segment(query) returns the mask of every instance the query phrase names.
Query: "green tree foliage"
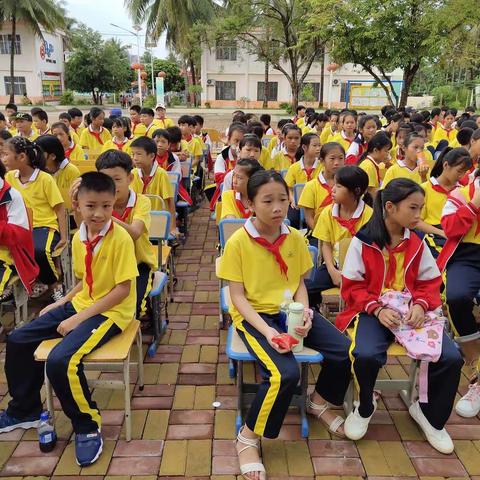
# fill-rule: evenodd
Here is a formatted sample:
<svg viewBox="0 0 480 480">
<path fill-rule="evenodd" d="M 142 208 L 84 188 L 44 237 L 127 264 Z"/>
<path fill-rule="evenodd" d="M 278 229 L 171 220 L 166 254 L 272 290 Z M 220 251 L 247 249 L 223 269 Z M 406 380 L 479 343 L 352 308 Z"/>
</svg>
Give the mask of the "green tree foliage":
<svg viewBox="0 0 480 480">
<path fill-rule="evenodd" d="M 54 0 L 0 0 L 0 28 L 4 22 L 11 22 L 10 65 L 10 76 L 11 80 L 10 89 L 10 102 L 14 102 L 15 51 L 15 46 L 16 30 L 18 22 L 24 23 L 28 29 L 34 32 L 38 37 L 43 38 L 42 28 L 49 32 L 53 32 L 57 29 L 61 29 L 65 27 L 66 23 L 65 12 L 62 6 Z"/>
<path fill-rule="evenodd" d="M 224 15 L 216 24 L 216 41 L 224 39 L 239 40 L 238 44 L 247 49 L 251 54 L 255 54 L 260 61 L 267 62 L 276 70 L 280 71 L 288 79 L 292 93 L 292 101 L 294 108 L 297 106 L 303 83 L 314 61 L 319 60 L 318 54 L 322 49 L 324 31 L 323 27 L 328 19 L 327 10 L 316 16 L 314 29 L 306 21 L 309 14 L 310 6 L 306 0 L 232 0 L 227 3 Z"/>
<path fill-rule="evenodd" d="M 72 52 L 65 65 L 65 79 L 67 87 L 80 92 L 90 92 L 95 104 L 102 104 L 102 97 L 104 93 L 124 90 L 129 88 L 132 77 L 132 73 L 126 50 L 114 39 L 103 41 L 100 33 L 93 30 L 84 25 L 80 25 L 72 34 Z"/>
<path fill-rule="evenodd" d="M 180 73 L 180 68 L 177 63 L 164 59 L 153 58 L 153 65 L 154 77 L 156 77 L 158 73 L 162 71 L 166 73 L 166 77 L 164 79 L 164 84 L 165 92 L 175 91 L 176 92 L 181 92 L 185 90 L 185 79 Z M 142 62 L 148 75 L 146 81 L 148 88 L 151 89 L 151 60 L 150 53 L 146 52 L 142 58 Z"/>
<path fill-rule="evenodd" d="M 329 30 L 332 41 L 331 52 L 334 59 L 340 63 L 350 62 L 361 66 L 375 78 L 386 92 L 392 104 L 405 106 L 409 92 L 417 72 L 424 61 L 438 59 L 451 35 L 478 19 L 480 12 L 477 2 L 469 0 L 391 0 L 387 1 L 379 0 L 308 0 L 311 6 L 308 24 L 314 26 L 316 17 L 329 8 L 334 13 Z M 389 74 L 397 68 L 402 69 L 403 88 L 399 98 L 392 87 Z"/>
</svg>

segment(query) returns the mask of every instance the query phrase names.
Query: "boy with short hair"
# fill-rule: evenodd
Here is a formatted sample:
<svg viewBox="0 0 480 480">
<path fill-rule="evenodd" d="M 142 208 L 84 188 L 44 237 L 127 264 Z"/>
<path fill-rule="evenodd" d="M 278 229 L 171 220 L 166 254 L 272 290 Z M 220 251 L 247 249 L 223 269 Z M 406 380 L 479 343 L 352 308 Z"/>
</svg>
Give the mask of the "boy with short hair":
<svg viewBox="0 0 480 480">
<path fill-rule="evenodd" d="M 171 216 L 171 233 L 175 235 L 178 233 L 175 224 L 175 205 L 173 195 L 173 189 L 168 176 L 165 170 L 159 166 L 156 160 L 157 146 L 155 142 L 150 138 L 144 136 L 136 139 L 132 142 L 131 147 L 133 163 L 136 168 L 133 171 L 133 180 L 131 184 L 132 190 L 140 194 L 160 196 L 164 201 Z M 152 210 L 160 210 L 161 208 L 157 199 L 151 198 Z"/>
<path fill-rule="evenodd" d="M 201 161 L 203 155 L 203 151 L 200 139 L 193 135 L 195 130 L 196 122 L 192 116 L 188 115 L 182 115 L 178 120 L 178 125 L 182 133 L 182 139 L 187 142 L 189 152 L 192 157 L 192 169 Z"/>
<path fill-rule="evenodd" d="M 132 105 L 129 110 L 130 118 L 132 125 L 132 137 L 137 138 L 146 134 L 146 126 L 141 122 L 140 113 L 142 108 L 138 105 Z"/>
<path fill-rule="evenodd" d="M 16 114 L 15 119 L 16 135 L 21 137 L 26 138 L 31 141 L 33 141 L 39 136 L 36 132 L 32 127 L 32 122 L 33 120 L 30 114 L 25 112 L 21 112 Z"/>
<path fill-rule="evenodd" d="M 75 145 L 79 145 L 79 137 L 71 125 L 71 117 L 69 113 L 67 112 L 63 112 L 59 114 L 59 120 L 67 126 L 69 130 L 69 134 L 71 138 Z"/>
<path fill-rule="evenodd" d="M 143 135 L 151 139 L 155 130 L 160 127 L 154 122 L 154 111 L 150 108 L 145 107 L 140 110 L 140 119 L 145 128 L 145 132 Z"/>
<path fill-rule="evenodd" d="M 70 115 L 71 119 L 70 124 L 71 126 L 74 130 L 76 134 L 77 134 L 79 138 L 81 134 L 85 127 L 85 125 L 83 125 L 83 114 L 81 110 L 75 107 L 70 109 L 66 112 Z"/>
<path fill-rule="evenodd" d="M 40 109 L 34 113 L 33 117 L 33 121 L 35 128 L 37 131 L 39 136 L 46 135 L 51 135 L 51 130 L 48 124 L 48 115 L 45 111 Z"/>
<path fill-rule="evenodd" d="M 135 292 L 134 281 L 138 274 L 133 242 L 126 230 L 112 221 L 112 213 L 115 200 L 115 185 L 112 179 L 103 173 L 90 172 L 83 175 L 75 206 L 84 220 L 72 241 L 73 264 L 78 283 L 65 297 L 43 309 L 37 319 L 29 324 L 13 331 L 7 338 L 5 370 L 11 399 L 5 412 L 0 413 L 0 434 L 19 428 L 37 428 L 42 407 L 40 392 L 44 379 L 44 365 L 34 360 L 34 352 L 43 340 L 64 337 L 52 350 L 46 363 L 46 372 L 65 414 L 71 420 L 75 434 L 75 451 L 77 463 L 82 467 L 94 463 L 101 454 L 103 443 L 101 435 L 101 416 L 96 404 L 92 399 L 82 365 L 82 358 L 101 346 L 128 326 L 135 314 Z"/>
</svg>

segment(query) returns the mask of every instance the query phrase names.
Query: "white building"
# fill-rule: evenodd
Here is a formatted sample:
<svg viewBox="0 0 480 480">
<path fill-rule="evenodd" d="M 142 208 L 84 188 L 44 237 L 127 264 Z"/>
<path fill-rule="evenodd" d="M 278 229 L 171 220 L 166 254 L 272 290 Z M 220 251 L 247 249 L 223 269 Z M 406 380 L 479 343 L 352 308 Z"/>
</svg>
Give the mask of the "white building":
<svg viewBox="0 0 480 480">
<path fill-rule="evenodd" d="M 15 83 L 14 90 L 16 103 L 21 104 L 24 92 L 33 103 L 59 99 L 64 89 L 64 56 L 65 52 L 64 37 L 59 33 L 52 34 L 43 32 L 43 40 L 35 35 L 32 30 L 22 23 L 18 23 L 15 42 L 15 67 L 14 77 Z M 8 103 L 10 91 L 10 58 L 11 24 L 7 22 L 1 25 L 0 34 L 0 103 Z"/>
<path fill-rule="evenodd" d="M 202 105 L 209 104 L 214 107 L 261 108 L 263 102 L 265 70 L 265 64 L 249 53 L 236 42 L 222 43 L 213 48 L 203 48 L 201 64 Z M 324 88 L 324 104 L 328 105 L 330 99 L 333 108 L 345 107 L 348 102 L 353 108 L 373 108 L 377 109 L 386 103 L 384 91 L 380 88 L 374 88 L 374 79 L 360 67 L 355 67 L 351 64 L 342 65 L 331 77 L 326 68 L 331 61 L 327 53 L 325 57 Z M 276 108 L 283 102 L 291 102 L 291 88 L 285 76 L 277 70 L 269 68 L 269 108 Z M 304 83 L 310 84 L 316 101 L 309 103 L 300 99 L 301 103 L 307 106 L 317 106 L 320 96 L 321 74 L 321 63 L 320 58 L 312 65 Z M 401 70 L 390 73 L 395 86 L 395 90 L 399 92 L 401 88 Z M 285 63 L 284 67 L 288 71 L 289 65 Z"/>
</svg>

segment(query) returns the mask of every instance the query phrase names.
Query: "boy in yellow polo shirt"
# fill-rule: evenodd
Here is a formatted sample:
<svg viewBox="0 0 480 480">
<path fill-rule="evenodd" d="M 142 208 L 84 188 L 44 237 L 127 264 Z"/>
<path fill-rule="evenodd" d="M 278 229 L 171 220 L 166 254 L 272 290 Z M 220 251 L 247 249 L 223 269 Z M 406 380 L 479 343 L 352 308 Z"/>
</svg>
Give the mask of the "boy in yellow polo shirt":
<svg viewBox="0 0 480 480">
<path fill-rule="evenodd" d="M 201 141 L 199 138 L 194 136 L 194 132 L 196 124 L 195 120 L 192 116 L 188 115 L 182 115 L 178 121 L 178 125 L 182 133 L 182 139 L 186 142 L 187 146 L 189 152 L 192 157 L 192 169 L 201 161 L 203 155 L 203 151 Z"/>
<path fill-rule="evenodd" d="M 83 123 L 83 114 L 81 110 L 75 107 L 73 107 L 66 112 L 71 116 L 70 124 L 71 126 L 80 139 L 81 134 L 85 128 L 85 126 Z"/>
<path fill-rule="evenodd" d="M 148 138 L 152 138 L 153 134 L 156 129 L 160 128 L 158 124 L 154 120 L 154 111 L 150 108 L 143 107 L 140 111 L 140 119 L 145 128 L 145 133 L 144 131 L 143 136 L 147 136 Z"/>
<path fill-rule="evenodd" d="M 166 115 L 166 109 L 164 104 L 162 103 L 158 103 L 155 108 L 155 114 L 156 114 L 154 122 L 158 125 L 159 128 L 166 129 L 175 126 L 174 122 L 171 118 L 167 118 Z"/>
<path fill-rule="evenodd" d="M 89 116 L 91 121 L 90 125 L 82 131 L 80 138 L 80 145 L 88 155 L 88 160 L 95 160 L 102 151 L 103 146 L 112 138 L 109 130 L 103 127 L 105 118 L 105 114 L 103 110 L 97 107 L 93 107 L 90 109 Z"/>
<path fill-rule="evenodd" d="M 74 274 L 79 281 L 65 297 L 43 309 L 37 319 L 24 327 L 14 330 L 7 338 L 5 369 L 11 397 L 7 410 L 0 414 L 0 433 L 20 428 L 34 428 L 38 426 L 42 405 L 40 391 L 43 384 L 44 365 L 35 361 L 33 352 L 44 339 L 63 338 L 49 354 L 45 370 L 66 416 L 71 420 L 75 436 L 75 451 L 77 463 L 82 467 L 94 463 L 100 456 L 103 444 L 101 433 L 101 416 L 96 404 L 92 399 L 82 365 L 83 357 L 104 344 L 127 327 L 135 315 L 135 292 L 134 281 L 138 274 L 133 242 L 126 230 L 112 221 L 112 213 L 115 200 L 115 183 L 104 173 L 90 172 L 83 175 L 75 206 L 84 220 L 72 241 Z"/>
<path fill-rule="evenodd" d="M 33 129 L 32 124 L 33 120 L 31 115 L 28 113 L 23 113 L 21 112 L 16 114 L 15 119 L 16 135 L 21 137 L 26 138 L 31 141 L 33 141 L 38 137 L 38 133 Z"/>
<path fill-rule="evenodd" d="M 129 110 L 131 123 L 132 127 L 132 134 L 133 138 L 137 138 L 145 135 L 146 131 L 146 127 L 141 121 L 140 115 L 141 107 L 138 105 L 132 105 Z"/>
<path fill-rule="evenodd" d="M 139 194 L 160 196 L 164 201 L 172 219 L 176 219 L 175 212 L 175 201 L 173 197 L 174 193 L 170 180 L 165 170 L 159 166 L 156 160 L 157 148 L 155 141 L 147 137 L 139 137 L 132 142 L 131 147 L 133 163 L 136 168 L 133 171 L 133 179 L 131 185 L 132 190 Z M 162 206 L 159 200 L 151 197 L 152 210 L 163 210 Z M 174 234 L 178 233 L 174 222 L 172 220 L 171 233 Z"/>
</svg>

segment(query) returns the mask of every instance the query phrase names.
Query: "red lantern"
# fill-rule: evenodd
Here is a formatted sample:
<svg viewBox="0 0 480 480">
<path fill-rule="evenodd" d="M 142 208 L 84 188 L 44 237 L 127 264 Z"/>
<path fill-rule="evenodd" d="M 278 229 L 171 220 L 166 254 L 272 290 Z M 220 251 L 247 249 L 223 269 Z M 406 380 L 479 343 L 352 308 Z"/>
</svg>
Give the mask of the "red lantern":
<svg viewBox="0 0 480 480">
<path fill-rule="evenodd" d="M 140 68 L 140 64 L 136 63 L 135 63 L 131 65 L 131 68 L 135 70 L 138 70 Z"/>
<path fill-rule="evenodd" d="M 335 63 L 331 63 L 327 65 L 326 69 L 330 72 L 335 72 L 339 67 L 339 65 Z"/>
<path fill-rule="evenodd" d="M 141 73 L 141 77 L 142 79 L 146 79 L 148 76 L 147 72 L 143 71 Z"/>
</svg>

